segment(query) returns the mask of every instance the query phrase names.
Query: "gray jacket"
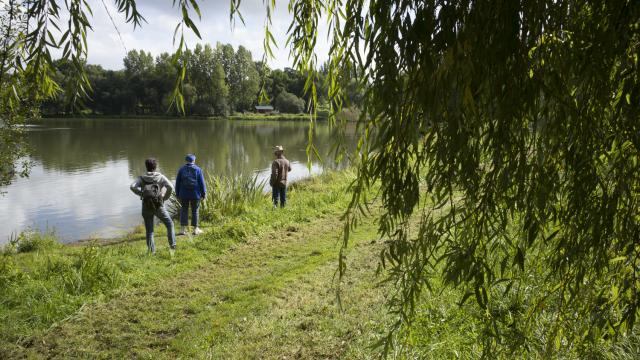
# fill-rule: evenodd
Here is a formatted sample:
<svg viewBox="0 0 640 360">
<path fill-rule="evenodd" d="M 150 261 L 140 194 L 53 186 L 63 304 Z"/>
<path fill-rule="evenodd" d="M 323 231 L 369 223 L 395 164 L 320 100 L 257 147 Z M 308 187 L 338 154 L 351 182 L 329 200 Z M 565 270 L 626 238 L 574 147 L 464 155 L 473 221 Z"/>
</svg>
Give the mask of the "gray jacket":
<svg viewBox="0 0 640 360">
<path fill-rule="evenodd" d="M 174 190 L 174 186 L 165 176 L 158 172 L 147 172 L 146 174 L 141 176 L 134 182 L 130 186 L 131 191 L 142 198 L 142 183 L 141 179 L 148 183 L 155 183 L 159 184 L 162 190 L 163 194 L 163 199 L 165 200 L 169 199 Z"/>
</svg>

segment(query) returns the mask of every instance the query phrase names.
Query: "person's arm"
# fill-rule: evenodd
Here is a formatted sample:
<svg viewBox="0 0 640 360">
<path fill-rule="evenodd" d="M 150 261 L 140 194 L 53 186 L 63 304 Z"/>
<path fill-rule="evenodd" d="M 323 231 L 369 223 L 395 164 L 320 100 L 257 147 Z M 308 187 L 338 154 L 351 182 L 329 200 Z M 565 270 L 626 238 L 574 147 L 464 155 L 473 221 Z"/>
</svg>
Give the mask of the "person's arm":
<svg viewBox="0 0 640 360">
<path fill-rule="evenodd" d="M 130 186 L 130 190 L 135 194 L 139 196 L 142 196 L 141 185 L 141 180 L 139 177 L 137 180 L 133 182 Z"/>
<path fill-rule="evenodd" d="M 176 182 L 175 187 L 176 195 L 179 199 L 180 195 L 181 181 L 181 178 L 182 168 L 180 168 L 177 174 L 176 178 Z"/>
<path fill-rule="evenodd" d="M 164 200 L 168 200 L 173 192 L 174 192 L 174 188 L 172 182 L 169 180 L 163 175 L 162 174 L 161 182 L 161 186 L 165 187 L 165 189 Z"/>
<path fill-rule="evenodd" d="M 202 169 L 199 169 L 198 174 L 198 184 L 201 191 L 202 198 L 205 198 L 206 196 L 206 191 L 207 191 L 203 173 Z"/>
<path fill-rule="evenodd" d="M 272 163 L 271 172 L 270 184 L 271 186 L 275 186 L 278 178 L 278 166 L 277 161 L 273 161 Z"/>
<path fill-rule="evenodd" d="M 287 164 L 288 172 L 290 172 L 292 170 L 291 165 L 289 160 L 287 160 Z"/>
</svg>

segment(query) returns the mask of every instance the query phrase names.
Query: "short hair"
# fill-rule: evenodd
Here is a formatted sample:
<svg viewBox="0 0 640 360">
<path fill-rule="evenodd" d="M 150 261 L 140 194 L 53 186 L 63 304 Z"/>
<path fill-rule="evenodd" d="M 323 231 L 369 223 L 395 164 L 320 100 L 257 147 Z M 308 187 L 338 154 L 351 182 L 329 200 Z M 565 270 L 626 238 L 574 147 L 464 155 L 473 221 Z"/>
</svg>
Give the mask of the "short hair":
<svg viewBox="0 0 640 360">
<path fill-rule="evenodd" d="M 145 161 L 145 165 L 148 172 L 151 172 L 156 170 L 157 168 L 157 160 L 154 158 L 147 158 Z"/>
</svg>

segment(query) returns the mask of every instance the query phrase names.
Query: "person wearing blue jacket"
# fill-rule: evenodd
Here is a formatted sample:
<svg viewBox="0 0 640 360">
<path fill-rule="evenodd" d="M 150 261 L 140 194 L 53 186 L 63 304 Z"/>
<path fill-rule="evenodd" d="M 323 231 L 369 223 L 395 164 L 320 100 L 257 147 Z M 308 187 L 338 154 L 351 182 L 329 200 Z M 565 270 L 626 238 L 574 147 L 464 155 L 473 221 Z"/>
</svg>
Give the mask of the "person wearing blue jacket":
<svg viewBox="0 0 640 360">
<path fill-rule="evenodd" d="M 177 174 L 176 181 L 176 193 L 181 205 L 180 219 L 181 225 L 181 230 L 177 235 L 183 235 L 187 232 L 189 207 L 191 207 L 191 224 L 194 228 L 193 233 L 195 235 L 201 234 L 202 230 L 198 226 L 198 221 L 200 200 L 206 197 L 206 187 L 202 169 L 195 165 L 195 155 L 188 153 L 184 159 L 188 162 L 180 168 Z"/>
</svg>

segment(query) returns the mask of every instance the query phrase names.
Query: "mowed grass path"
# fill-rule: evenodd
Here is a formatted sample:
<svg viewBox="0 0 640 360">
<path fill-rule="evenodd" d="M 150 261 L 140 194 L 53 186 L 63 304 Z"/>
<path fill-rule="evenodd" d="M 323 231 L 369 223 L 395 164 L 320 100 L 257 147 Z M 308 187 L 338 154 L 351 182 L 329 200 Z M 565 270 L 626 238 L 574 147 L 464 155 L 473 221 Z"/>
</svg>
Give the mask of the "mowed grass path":
<svg viewBox="0 0 640 360">
<path fill-rule="evenodd" d="M 193 270 L 160 279 L 102 302 L 89 303 L 73 316 L 50 329 L 24 353 L 25 357 L 68 358 L 193 358 L 236 359 L 259 358 L 272 359 L 311 358 L 374 358 L 378 352 L 370 347 L 383 332 L 388 321 L 384 306 L 386 290 L 377 284 L 380 279 L 376 278 L 377 255 L 382 245 L 376 234 L 373 222 L 364 222 L 352 236 L 352 245 L 348 252 L 348 276 L 343 280 L 342 311 L 336 303 L 336 277 L 341 223 L 336 213 L 300 226 L 274 230 L 232 247 Z"/>
</svg>

